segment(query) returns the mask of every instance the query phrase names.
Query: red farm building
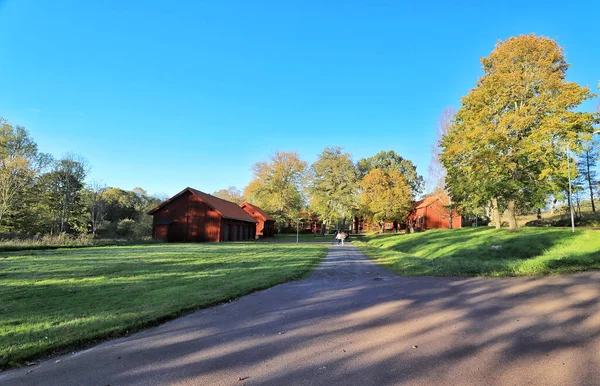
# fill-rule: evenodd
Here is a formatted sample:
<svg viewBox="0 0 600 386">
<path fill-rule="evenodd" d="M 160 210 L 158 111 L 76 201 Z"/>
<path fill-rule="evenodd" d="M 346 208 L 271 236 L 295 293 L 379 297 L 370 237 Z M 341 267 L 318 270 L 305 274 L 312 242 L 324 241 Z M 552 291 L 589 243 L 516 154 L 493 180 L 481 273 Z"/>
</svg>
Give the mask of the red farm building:
<svg viewBox="0 0 600 386">
<path fill-rule="evenodd" d="M 256 236 L 256 227 L 257 221 L 237 204 L 188 187 L 147 213 L 153 216 L 153 226 L 152 235 L 154 239 L 175 242 L 215 242 L 249 240 L 254 240 Z"/>
<path fill-rule="evenodd" d="M 424 229 L 434 229 L 441 228 L 445 229 L 450 228 L 462 228 L 462 217 L 453 209 L 451 213 L 447 206 L 450 201 L 448 197 L 443 195 L 433 195 L 415 203 L 411 212 L 408 218 L 408 224 L 414 227 Z"/>
<path fill-rule="evenodd" d="M 257 222 L 256 232 L 256 236 L 261 238 L 268 237 L 273 237 L 275 233 L 275 220 L 268 214 L 259 207 L 244 201 L 240 206 L 244 211 L 254 218 Z"/>
</svg>

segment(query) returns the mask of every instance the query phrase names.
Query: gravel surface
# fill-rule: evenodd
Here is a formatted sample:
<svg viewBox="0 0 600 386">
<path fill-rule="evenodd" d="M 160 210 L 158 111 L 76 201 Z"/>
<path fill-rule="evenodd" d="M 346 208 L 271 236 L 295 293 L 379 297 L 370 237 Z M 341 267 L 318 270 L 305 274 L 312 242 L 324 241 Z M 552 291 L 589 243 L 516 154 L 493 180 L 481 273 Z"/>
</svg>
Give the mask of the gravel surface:
<svg viewBox="0 0 600 386">
<path fill-rule="evenodd" d="M 37 365 L 0 373 L 0 385 L 379 385 L 404 384 L 429 385 L 600 385 L 600 272 L 541 278 L 487 279 L 472 278 L 399 277 L 375 264 L 348 243 L 345 247 L 331 246 L 329 255 L 308 279 L 281 285 L 246 296 L 234 302 L 206 309 L 126 338 L 110 341 L 84 351 L 47 360 Z"/>
</svg>

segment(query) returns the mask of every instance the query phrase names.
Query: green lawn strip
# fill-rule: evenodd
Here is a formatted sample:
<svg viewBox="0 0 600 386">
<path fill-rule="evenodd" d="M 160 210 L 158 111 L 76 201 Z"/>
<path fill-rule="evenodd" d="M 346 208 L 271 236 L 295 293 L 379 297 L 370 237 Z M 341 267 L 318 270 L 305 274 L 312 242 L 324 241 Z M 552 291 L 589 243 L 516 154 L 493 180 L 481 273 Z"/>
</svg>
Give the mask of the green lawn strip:
<svg viewBox="0 0 600 386">
<path fill-rule="evenodd" d="M 86 248 L 97 246 L 117 246 L 140 245 L 147 245 L 156 244 L 158 241 L 150 240 L 143 240 L 133 241 L 114 239 L 86 239 L 84 240 L 75 239 L 71 240 L 59 240 L 50 242 L 30 240 L 0 240 L 0 252 L 11 252 L 33 250 L 69 249 Z"/>
<path fill-rule="evenodd" d="M 18 366 L 29 360 L 60 350 L 83 345 L 110 337 L 118 336 L 177 317 L 183 313 L 234 299 L 249 293 L 306 276 L 327 253 L 326 246 L 315 244 L 299 244 L 228 243 L 224 244 L 161 244 L 11 252 L 0 253 L 0 368 Z"/>
<path fill-rule="evenodd" d="M 488 227 L 447 230 L 431 230 L 423 233 L 405 234 L 370 235 L 354 244 L 368 256 L 397 273 L 406 276 L 483 276 L 492 277 L 550 275 L 600 269 L 600 231 L 592 230 L 578 230 L 574 235 L 568 229 L 544 228 L 523 228 L 513 232 L 504 229 L 498 230 Z M 491 246 L 501 246 L 497 251 Z"/>
</svg>

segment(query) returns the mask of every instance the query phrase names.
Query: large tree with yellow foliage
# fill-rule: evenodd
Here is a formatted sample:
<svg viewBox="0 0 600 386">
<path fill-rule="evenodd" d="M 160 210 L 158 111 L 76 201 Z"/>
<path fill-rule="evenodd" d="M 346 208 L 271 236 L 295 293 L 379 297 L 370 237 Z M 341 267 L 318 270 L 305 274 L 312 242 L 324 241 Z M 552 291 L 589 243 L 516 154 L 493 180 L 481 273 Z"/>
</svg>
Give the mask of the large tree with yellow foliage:
<svg viewBox="0 0 600 386">
<path fill-rule="evenodd" d="M 299 158 L 297 152 L 276 152 L 265 161 L 254 164 L 252 168 L 253 172 L 253 179 L 244 191 L 244 195 L 248 201 L 259 206 L 275 218 L 279 227 L 284 227 L 286 223 L 297 219 L 299 211 L 305 205 L 303 191 L 306 177 L 307 163 Z"/>
<path fill-rule="evenodd" d="M 442 161 L 447 172 L 446 182 L 453 199 L 465 203 L 491 201 L 496 208 L 496 225 L 500 226 L 498 204 L 505 203 L 508 213 L 510 229 L 517 228 L 515 212 L 518 207 L 529 207 L 540 204 L 555 187 L 557 181 L 566 168 L 565 147 L 569 144 L 571 148 L 577 150 L 583 141 L 590 139 L 594 114 L 574 110 L 584 101 L 594 96 L 588 88 L 566 80 L 566 73 L 569 66 L 565 60 L 563 49 L 552 39 L 531 34 L 514 37 L 498 42 L 490 56 L 482 59 L 484 74 L 467 96 L 463 97 L 454 125 L 442 141 Z"/>
<path fill-rule="evenodd" d="M 407 178 L 395 170 L 386 170 L 375 168 L 370 171 L 360 182 L 360 203 L 362 211 L 369 220 L 379 224 L 382 231 L 383 229 L 383 223 L 387 221 L 404 220 L 410 212 L 413 199 L 412 190 Z"/>
</svg>

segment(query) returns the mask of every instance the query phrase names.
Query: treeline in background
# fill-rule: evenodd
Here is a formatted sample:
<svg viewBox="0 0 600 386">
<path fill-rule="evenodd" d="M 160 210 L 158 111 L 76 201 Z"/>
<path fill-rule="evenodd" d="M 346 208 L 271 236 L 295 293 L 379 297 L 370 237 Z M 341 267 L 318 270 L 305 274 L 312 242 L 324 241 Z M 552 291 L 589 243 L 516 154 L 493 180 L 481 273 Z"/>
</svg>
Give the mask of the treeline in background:
<svg viewBox="0 0 600 386">
<path fill-rule="evenodd" d="M 82 235 L 99 238 L 143 238 L 151 236 L 152 218 L 145 213 L 161 202 L 162 198 L 149 195 L 145 190 L 138 188 L 129 191 L 114 187 L 109 187 L 96 183 L 86 184 L 86 178 L 89 172 L 89 165 L 83 157 L 73 154 L 68 154 L 61 158 L 55 158 L 48 154 L 40 152 L 36 144 L 24 127 L 12 124 L 2 118 L 0 122 L 0 232 L 3 238 L 18 238 L 28 236 L 37 236 Z"/>
</svg>

